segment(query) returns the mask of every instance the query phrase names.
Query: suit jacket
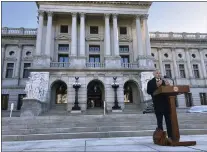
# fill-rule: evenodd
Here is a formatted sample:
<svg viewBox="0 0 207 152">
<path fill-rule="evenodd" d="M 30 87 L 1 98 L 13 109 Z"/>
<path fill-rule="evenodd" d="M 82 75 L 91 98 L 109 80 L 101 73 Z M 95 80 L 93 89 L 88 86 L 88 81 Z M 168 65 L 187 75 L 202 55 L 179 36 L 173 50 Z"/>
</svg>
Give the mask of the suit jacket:
<svg viewBox="0 0 207 152">
<path fill-rule="evenodd" d="M 164 95 L 158 95 L 154 96 L 153 94 L 156 89 L 158 88 L 156 82 L 156 78 L 154 78 L 150 80 L 147 85 L 147 92 L 150 96 L 151 95 L 154 107 L 155 113 L 166 112 L 170 112 L 170 109 L 168 100 L 168 96 Z M 166 85 L 163 79 L 162 81 L 162 86 L 165 86 Z"/>
</svg>

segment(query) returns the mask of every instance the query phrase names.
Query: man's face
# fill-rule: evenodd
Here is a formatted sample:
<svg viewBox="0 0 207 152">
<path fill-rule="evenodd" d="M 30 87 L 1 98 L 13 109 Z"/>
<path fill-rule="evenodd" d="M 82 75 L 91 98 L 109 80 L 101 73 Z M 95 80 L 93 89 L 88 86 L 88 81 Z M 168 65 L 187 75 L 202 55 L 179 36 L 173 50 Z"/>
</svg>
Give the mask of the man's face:
<svg viewBox="0 0 207 152">
<path fill-rule="evenodd" d="M 155 70 L 154 75 L 156 78 L 160 78 L 161 76 L 161 75 L 160 71 L 156 71 Z"/>
</svg>

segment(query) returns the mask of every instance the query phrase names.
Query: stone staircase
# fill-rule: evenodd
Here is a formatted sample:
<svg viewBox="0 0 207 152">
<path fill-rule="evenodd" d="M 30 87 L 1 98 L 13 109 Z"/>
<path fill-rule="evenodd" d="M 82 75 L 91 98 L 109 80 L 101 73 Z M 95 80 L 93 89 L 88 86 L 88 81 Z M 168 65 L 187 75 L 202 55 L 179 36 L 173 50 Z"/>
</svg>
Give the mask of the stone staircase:
<svg viewBox="0 0 207 152">
<path fill-rule="evenodd" d="M 2 141 L 16 141 L 39 140 L 66 139 L 85 138 L 95 138 L 118 137 L 127 137 L 148 136 L 152 136 L 153 132 L 156 127 L 156 120 L 154 114 L 125 114 L 121 114 L 97 115 L 79 115 L 73 116 L 69 115 L 59 116 L 50 116 L 28 117 L 14 117 L 10 118 L 6 117 L 2 118 Z M 184 135 L 207 134 L 207 114 L 202 114 L 178 113 L 178 118 L 180 130 L 180 134 Z"/>
</svg>

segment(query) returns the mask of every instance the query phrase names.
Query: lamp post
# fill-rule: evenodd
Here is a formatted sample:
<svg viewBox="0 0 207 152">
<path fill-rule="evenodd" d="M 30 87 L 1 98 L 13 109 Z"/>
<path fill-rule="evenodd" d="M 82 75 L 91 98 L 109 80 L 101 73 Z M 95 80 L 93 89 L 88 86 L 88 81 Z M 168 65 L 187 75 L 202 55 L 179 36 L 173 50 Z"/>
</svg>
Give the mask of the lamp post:
<svg viewBox="0 0 207 152">
<path fill-rule="evenodd" d="M 112 88 L 114 88 L 115 97 L 114 106 L 111 108 L 114 110 L 122 109 L 120 108 L 122 107 L 118 106 L 117 93 L 117 88 L 119 87 L 119 83 L 116 82 L 117 77 L 113 77 L 114 82 L 111 84 Z"/>
<path fill-rule="evenodd" d="M 75 77 L 76 81 L 73 85 L 73 88 L 75 88 L 75 100 L 74 107 L 72 107 L 72 110 L 80 110 L 80 108 L 78 104 L 79 104 L 78 101 L 78 91 L 81 86 L 81 85 L 78 81 L 79 77 Z"/>
</svg>

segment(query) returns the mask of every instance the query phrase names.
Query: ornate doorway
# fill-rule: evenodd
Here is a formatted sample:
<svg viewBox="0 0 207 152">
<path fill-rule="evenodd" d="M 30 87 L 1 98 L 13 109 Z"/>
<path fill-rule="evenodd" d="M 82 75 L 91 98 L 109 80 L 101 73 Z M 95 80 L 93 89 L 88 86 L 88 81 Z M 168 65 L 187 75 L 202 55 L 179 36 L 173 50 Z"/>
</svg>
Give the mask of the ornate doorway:
<svg viewBox="0 0 207 152">
<path fill-rule="evenodd" d="M 99 81 L 98 80 L 94 80 L 90 82 L 87 87 L 87 107 L 88 109 L 97 108 L 101 108 L 103 107 L 104 97 L 104 88 L 103 84 Z"/>
</svg>

